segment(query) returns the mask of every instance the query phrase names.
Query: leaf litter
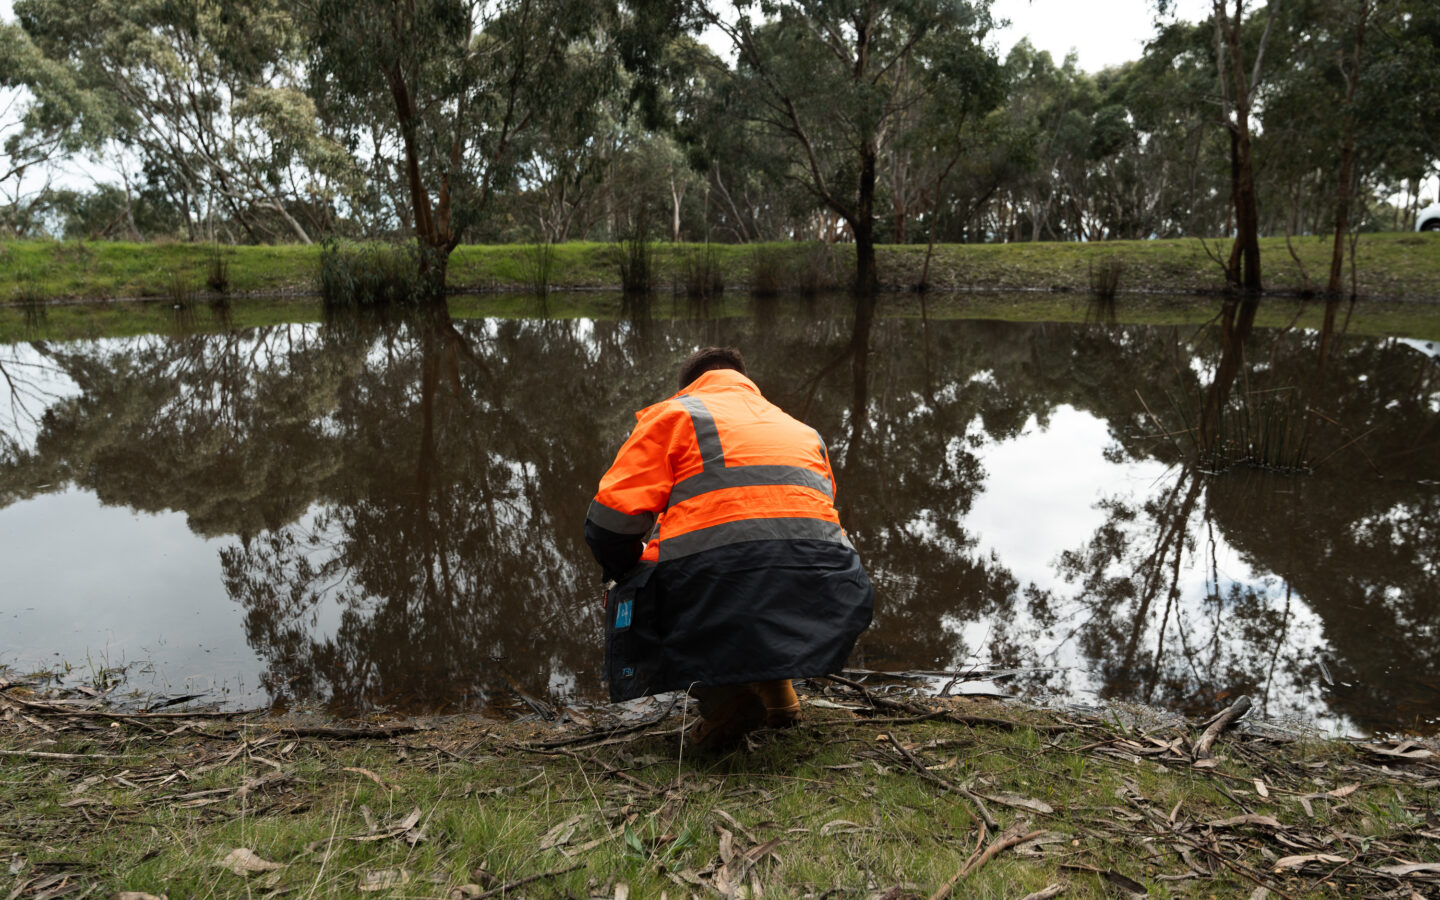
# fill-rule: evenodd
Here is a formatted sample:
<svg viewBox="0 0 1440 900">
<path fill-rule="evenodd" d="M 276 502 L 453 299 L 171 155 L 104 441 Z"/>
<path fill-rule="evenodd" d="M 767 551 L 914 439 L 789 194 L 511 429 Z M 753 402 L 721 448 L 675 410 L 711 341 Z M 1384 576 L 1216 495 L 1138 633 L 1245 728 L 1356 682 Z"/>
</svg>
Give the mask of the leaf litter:
<svg viewBox="0 0 1440 900">
<path fill-rule="evenodd" d="M 468 784 L 452 800 L 481 804 L 543 795 L 563 770 L 583 775 L 582 807 L 545 820 L 522 869 L 415 876 L 416 846 L 428 838 L 443 859 L 465 854 L 452 835 L 426 836 L 427 802 L 403 806 L 379 818 L 362 802 L 350 807 L 366 823 L 362 834 L 334 825 L 331 836 L 290 854 L 259 846 L 228 849 L 214 858 L 240 885 L 260 877 L 270 889 L 307 890 L 341 840 L 381 864 L 348 868 L 348 889 L 369 893 L 405 889 L 416 879 L 443 882 L 439 895 L 474 899 L 542 888 L 627 848 L 677 896 L 757 897 L 774 890 L 817 898 L 829 888 L 787 882 L 806 842 L 930 842 L 966 855 L 950 877 L 855 882 L 861 894 L 894 898 L 965 893 L 965 884 L 1006 854 L 1046 877 L 1031 897 L 1139 895 L 1154 885 L 1222 880 L 1252 896 L 1292 897 L 1327 891 L 1399 898 L 1440 894 L 1440 824 L 1432 800 L 1440 775 L 1433 742 L 1414 740 L 1331 742 L 1318 748 L 1228 725 L 1219 731 L 1178 721 L 1140 727 L 1077 712 L 1046 714 L 987 700 L 920 697 L 847 680 L 809 683 L 810 714 L 795 736 L 765 732 L 727 764 L 742 767 L 784 744 L 786 764 L 738 778 L 667 755 L 681 716 L 674 702 L 619 722 L 602 709 L 559 722 L 432 729 L 411 725 L 297 726 L 256 715 L 175 709 L 141 715 L 112 707 L 104 696 L 45 696 L 0 683 L 0 744 L 8 777 L 18 784 L 59 777 L 60 800 L 42 816 L 0 818 L 0 854 L 9 852 L 10 900 L 80 897 L 101 888 L 141 898 L 117 872 L 64 851 L 50 860 L 33 848 L 75 846 L 76 836 L 104 825 L 141 835 L 153 810 L 166 809 L 201 830 L 238 819 L 302 815 L 335 783 L 297 773 L 300 759 L 325 760 L 387 798 L 415 787 L 404 772 L 415 765 L 452 781 L 486 759 L 526 772 L 508 784 Z M 824 790 L 863 801 L 881 786 L 905 782 L 968 817 L 969 826 L 945 836 L 895 832 L 889 821 L 843 814 L 796 821 L 774 807 L 793 768 L 812 756 Z M 1080 780 L 1056 794 L 1032 768 L 1042 757 L 1063 762 Z M 1037 736 L 1030 750 L 998 747 L 995 737 L 1020 730 Z M 1198 787 L 1161 799 L 1166 781 L 1182 770 Z M 1111 797 L 1082 787 L 1101 771 L 1121 784 Z M 1011 758 L 1007 766 L 977 769 L 978 753 Z M 696 815 L 712 817 L 708 840 L 692 835 Z M 613 882 L 589 887 L 588 896 L 614 896 L 620 888 Z"/>
</svg>

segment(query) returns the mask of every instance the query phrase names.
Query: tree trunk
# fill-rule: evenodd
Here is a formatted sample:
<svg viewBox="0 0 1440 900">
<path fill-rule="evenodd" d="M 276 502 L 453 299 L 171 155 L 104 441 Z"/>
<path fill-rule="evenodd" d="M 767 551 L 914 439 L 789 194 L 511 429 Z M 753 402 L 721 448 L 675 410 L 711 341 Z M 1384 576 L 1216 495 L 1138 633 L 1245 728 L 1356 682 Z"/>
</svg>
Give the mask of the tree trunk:
<svg viewBox="0 0 1440 900">
<path fill-rule="evenodd" d="M 680 238 L 681 216 L 681 205 L 685 191 L 683 186 L 678 186 L 673 175 L 670 179 L 670 189 L 672 197 L 672 233 L 671 237 L 672 243 L 678 243 Z"/>
<path fill-rule="evenodd" d="M 875 259 L 874 226 L 873 210 L 876 181 L 876 154 L 874 146 L 866 146 L 861 155 L 861 170 L 855 215 L 850 222 L 856 245 L 856 274 L 853 292 L 859 297 L 870 297 L 878 292 L 878 276 Z"/>
<path fill-rule="evenodd" d="M 1233 159 L 1236 169 L 1235 180 L 1236 202 L 1236 240 L 1239 251 L 1240 272 L 1235 273 L 1237 283 L 1248 293 L 1259 293 L 1262 289 L 1260 262 L 1260 251 L 1258 243 L 1258 217 L 1247 112 L 1238 125 Z"/>
<path fill-rule="evenodd" d="M 1360 0 L 1354 53 L 1349 71 L 1346 76 L 1347 83 L 1346 110 L 1344 120 L 1344 134 L 1337 192 L 1334 236 L 1327 294 L 1333 298 L 1341 292 L 1345 238 L 1349 225 L 1348 218 L 1354 159 L 1354 97 L 1360 73 L 1360 64 L 1369 9 L 1368 0 Z"/>
</svg>

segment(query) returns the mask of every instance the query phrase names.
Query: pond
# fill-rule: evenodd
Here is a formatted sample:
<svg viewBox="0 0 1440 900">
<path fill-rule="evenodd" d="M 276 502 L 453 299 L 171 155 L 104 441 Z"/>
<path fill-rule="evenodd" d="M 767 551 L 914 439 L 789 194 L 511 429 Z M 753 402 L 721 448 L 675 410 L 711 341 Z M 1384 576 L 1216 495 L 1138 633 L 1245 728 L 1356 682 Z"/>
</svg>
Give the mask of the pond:
<svg viewBox="0 0 1440 900">
<path fill-rule="evenodd" d="M 671 394 L 677 362 L 698 345 L 737 345 L 766 396 L 819 430 L 832 450 L 842 519 L 877 586 L 877 616 L 850 665 L 885 672 L 966 672 L 932 682 L 961 690 L 997 688 L 1044 702 L 1138 701 L 1199 715 L 1247 693 L 1267 715 L 1337 732 L 1437 731 L 1440 700 L 1440 372 L 1433 343 L 1344 334 L 1344 308 L 1331 329 L 1251 328 L 1244 307 L 1227 306 L 1211 325 L 1118 325 L 1103 309 L 1072 323 L 1017 323 L 943 316 L 856 315 L 847 301 L 756 300 L 744 316 L 597 298 L 595 315 L 561 318 L 353 317 L 200 334 L 181 321 L 174 334 L 0 344 L 0 665 L 78 680 L 245 706 L 437 712 L 603 700 L 598 571 L 582 539 L 586 506 L 639 408 Z"/>
</svg>

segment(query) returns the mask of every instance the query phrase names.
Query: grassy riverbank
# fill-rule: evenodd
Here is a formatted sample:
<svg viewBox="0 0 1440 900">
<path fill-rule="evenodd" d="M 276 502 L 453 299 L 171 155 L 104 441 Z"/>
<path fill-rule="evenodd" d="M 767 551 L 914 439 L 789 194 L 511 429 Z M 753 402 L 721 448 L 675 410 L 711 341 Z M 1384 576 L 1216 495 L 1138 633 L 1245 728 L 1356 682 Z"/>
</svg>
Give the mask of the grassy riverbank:
<svg viewBox="0 0 1440 900">
<path fill-rule="evenodd" d="M 39 306 L 0 306 L 0 343 L 39 340 L 69 340 L 159 334 L 177 336 L 322 321 L 322 309 L 316 299 L 252 297 L 216 309 L 201 301 L 179 310 L 164 302 L 79 303 Z M 880 302 L 880 318 L 983 319 L 1000 321 L 1200 326 L 1214 321 L 1219 303 L 1214 297 L 1162 297 L 1130 294 L 1103 306 L 1084 294 L 984 293 L 928 294 L 923 312 L 919 294 L 890 294 Z M 599 292 L 552 293 L 545 301 L 519 293 L 495 293 L 452 297 L 448 305 L 455 319 L 528 317 L 617 319 L 632 314 L 619 294 Z M 684 298 L 658 297 L 651 302 L 648 314 L 655 318 L 718 318 L 755 316 L 763 303 L 767 314 L 785 316 L 849 315 L 852 308 L 847 297 L 836 295 L 810 302 L 794 298 L 758 299 L 745 294 L 729 293 L 699 306 Z M 1364 300 L 1353 307 L 1342 303 L 1340 316 L 1347 334 L 1375 337 L 1396 336 L 1440 341 L 1440 303 Z M 1320 328 L 1324 302 L 1272 297 L 1262 303 L 1255 320 L 1261 328 Z"/>
<path fill-rule="evenodd" d="M 465 719 L 339 729 L 257 717 L 175 713 L 128 715 L 91 701 L 65 704 L 10 685 L 0 703 L 0 887 L 10 898 L 109 895 L 120 890 L 184 896 L 256 896 L 535 897 L 931 897 L 950 884 L 956 897 L 1044 896 L 1089 897 L 1256 896 L 1431 896 L 1440 884 L 1440 835 L 1433 817 L 1439 763 L 1431 749 L 1412 745 L 1301 741 L 1227 732 L 1205 756 L 1198 726 L 1050 713 L 991 701 L 872 698 L 835 686 L 809 691 L 807 721 L 796 730 L 757 734 L 750 747 L 722 757 L 676 754 L 677 713 L 605 728 L 576 713 L 570 722 L 503 723 Z"/>
<path fill-rule="evenodd" d="M 295 245 L 214 248 L 201 244 L 25 241 L 0 243 L 0 302 L 82 299 L 170 298 L 177 290 L 204 291 L 211 278 L 212 256 L 223 258 L 228 292 L 234 295 L 314 292 L 320 248 Z M 1198 239 L 1091 243 L 1038 243 L 938 246 L 931 266 L 930 283 L 940 290 L 1090 290 L 1092 270 L 1116 263 L 1120 290 L 1183 293 L 1217 290 L 1224 285 L 1221 270 Z M 712 245 L 708 250 L 727 290 L 745 292 L 756 286 L 785 289 L 799 282 L 845 285 L 853 267 L 853 247 L 800 244 Z M 1358 289 L 1361 296 L 1440 300 L 1440 234 L 1393 233 L 1362 236 L 1357 249 Z M 532 249 L 512 246 L 459 246 L 450 260 L 449 286 L 460 293 L 526 289 L 531 285 Z M 572 243 L 555 246 L 549 280 L 552 288 L 619 289 L 620 247 L 611 244 Z M 886 245 L 876 248 L 881 276 L 886 288 L 904 290 L 919 282 L 926 251 L 924 245 Z M 708 251 L 701 245 L 653 244 L 653 287 L 664 292 L 685 284 L 687 267 Z M 1277 292 L 1302 290 L 1306 283 L 1283 238 L 1262 240 L 1266 287 Z M 1324 282 L 1328 267 L 1329 242 L 1311 237 L 1292 242 L 1312 282 Z"/>
</svg>

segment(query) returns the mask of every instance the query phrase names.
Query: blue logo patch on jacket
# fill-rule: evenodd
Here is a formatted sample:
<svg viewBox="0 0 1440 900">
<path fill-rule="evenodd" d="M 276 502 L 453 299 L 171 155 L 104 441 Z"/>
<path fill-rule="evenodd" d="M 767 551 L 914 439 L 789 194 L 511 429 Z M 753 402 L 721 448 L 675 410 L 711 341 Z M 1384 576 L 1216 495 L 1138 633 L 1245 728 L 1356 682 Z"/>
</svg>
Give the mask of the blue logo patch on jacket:
<svg viewBox="0 0 1440 900">
<path fill-rule="evenodd" d="M 629 627 L 631 623 L 633 601 L 628 599 L 618 605 L 615 622 L 615 626 L 617 629 Z"/>
</svg>

